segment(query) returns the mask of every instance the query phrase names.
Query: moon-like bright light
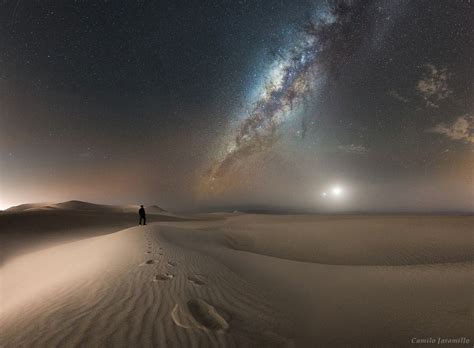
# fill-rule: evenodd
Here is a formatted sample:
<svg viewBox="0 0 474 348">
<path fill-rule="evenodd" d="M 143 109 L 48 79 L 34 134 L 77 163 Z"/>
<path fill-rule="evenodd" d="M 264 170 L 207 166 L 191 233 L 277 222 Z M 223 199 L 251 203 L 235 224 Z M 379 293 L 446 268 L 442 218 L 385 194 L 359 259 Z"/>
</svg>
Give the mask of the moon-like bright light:
<svg viewBox="0 0 474 348">
<path fill-rule="evenodd" d="M 322 190 L 319 193 L 320 200 L 325 202 L 325 203 L 330 205 L 334 204 L 338 205 L 343 203 L 349 198 L 350 194 L 350 189 L 347 189 L 347 185 L 342 185 L 339 183 L 334 183 L 325 187 L 321 187 Z"/>
<path fill-rule="evenodd" d="M 336 184 L 326 188 L 325 190 L 320 192 L 320 197 L 324 199 L 333 199 L 339 201 L 346 196 L 346 191 L 344 187 L 338 184 Z"/>
</svg>

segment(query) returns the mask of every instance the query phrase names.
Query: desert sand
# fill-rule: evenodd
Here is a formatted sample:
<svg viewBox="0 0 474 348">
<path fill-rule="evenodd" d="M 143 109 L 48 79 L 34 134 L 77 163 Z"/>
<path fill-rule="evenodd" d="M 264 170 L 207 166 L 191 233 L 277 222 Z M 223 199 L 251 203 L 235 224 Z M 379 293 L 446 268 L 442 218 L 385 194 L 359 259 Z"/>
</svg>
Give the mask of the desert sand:
<svg viewBox="0 0 474 348">
<path fill-rule="evenodd" d="M 468 338 L 473 343 L 474 245 L 474 216 L 384 215 L 305 215 L 203 214 L 183 217 L 167 213 L 157 207 L 150 209 L 148 226 L 137 226 L 136 206 L 115 207 L 76 202 L 41 204 L 21 207 L 0 213 L 0 234 L 2 246 L 1 283 L 1 345 L 7 347 L 335 347 L 413 347 L 412 340 L 419 338 Z"/>
</svg>

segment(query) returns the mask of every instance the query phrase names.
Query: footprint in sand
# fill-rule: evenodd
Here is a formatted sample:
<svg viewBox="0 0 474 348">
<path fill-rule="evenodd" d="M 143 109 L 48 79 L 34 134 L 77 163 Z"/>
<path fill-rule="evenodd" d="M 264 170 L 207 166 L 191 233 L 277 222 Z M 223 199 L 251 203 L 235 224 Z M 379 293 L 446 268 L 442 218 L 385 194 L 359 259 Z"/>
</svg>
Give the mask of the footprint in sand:
<svg viewBox="0 0 474 348">
<path fill-rule="evenodd" d="M 173 309 L 171 315 L 174 322 L 177 325 L 184 328 L 199 328 L 205 330 L 209 330 L 221 332 L 228 330 L 230 327 L 229 322 L 231 317 L 226 313 L 203 300 L 199 299 L 193 299 L 188 301 L 186 307 L 182 309 L 177 303 Z"/>
<path fill-rule="evenodd" d="M 188 280 L 193 284 L 199 286 L 205 285 L 205 283 L 202 276 L 194 275 L 192 275 L 188 277 Z"/>
<path fill-rule="evenodd" d="M 163 281 L 170 280 L 174 278 L 174 275 L 169 273 L 162 273 L 164 274 L 155 275 L 155 277 L 153 279 L 154 282 L 159 281 Z"/>
<path fill-rule="evenodd" d="M 150 259 L 138 265 L 141 266 L 150 265 L 155 263 L 155 260 L 151 259 Z"/>
</svg>

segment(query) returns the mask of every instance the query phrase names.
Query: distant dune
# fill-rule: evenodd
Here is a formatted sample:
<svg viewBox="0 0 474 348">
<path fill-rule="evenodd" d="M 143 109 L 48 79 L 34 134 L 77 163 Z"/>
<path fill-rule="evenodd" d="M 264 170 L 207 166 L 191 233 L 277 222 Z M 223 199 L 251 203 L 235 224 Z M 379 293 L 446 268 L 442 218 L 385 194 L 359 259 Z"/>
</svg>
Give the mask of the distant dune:
<svg viewBox="0 0 474 348">
<path fill-rule="evenodd" d="M 116 208 L 74 201 L 40 207 L 35 207 L 0 215 L 0 231 L 13 253 L 8 254 L 1 267 L 2 287 L 2 347 L 295 347 L 413 347 L 412 339 L 425 337 L 472 338 L 474 276 L 472 270 L 474 258 L 474 216 L 363 216 L 261 215 L 240 213 L 206 214 L 184 217 L 154 214 L 152 222 L 146 226 L 137 226 L 136 211 L 128 213 Z M 45 240 L 34 235 L 54 236 L 54 244 L 44 244 Z M 25 233 L 30 237 L 19 241 L 26 249 L 11 243 Z"/>
<path fill-rule="evenodd" d="M 31 210 L 38 209 L 46 208 L 48 206 L 52 204 L 53 203 L 40 202 L 42 203 L 35 203 L 23 204 L 15 206 L 13 206 L 4 210 L 3 212 L 10 212 L 8 213 L 14 212 L 18 212 Z"/>
<path fill-rule="evenodd" d="M 63 210 L 82 211 L 105 212 L 137 212 L 139 208 L 139 205 L 110 205 L 98 204 L 75 200 L 58 203 L 38 203 L 24 204 L 8 208 L 3 212 L 19 212 L 37 210 Z M 167 213 L 167 211 L 156 205 L 152 205 L 144 208 L 146 208 L 148 214 Z"/>
</svg>

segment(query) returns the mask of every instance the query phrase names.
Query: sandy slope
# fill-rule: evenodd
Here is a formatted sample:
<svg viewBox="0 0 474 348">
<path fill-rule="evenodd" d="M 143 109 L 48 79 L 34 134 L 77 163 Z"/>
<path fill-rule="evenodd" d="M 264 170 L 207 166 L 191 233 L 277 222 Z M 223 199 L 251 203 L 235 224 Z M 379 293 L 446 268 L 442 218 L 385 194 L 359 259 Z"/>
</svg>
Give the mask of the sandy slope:
<svg viewBox="0 0 474 348">
<path fill-rule="evenodd" d="M 117 347 L 220 346 L 279 346 L 287 341 L 275 333 L 280 331 L 279 326 L 288 327 L 280 323 L 277 314 L 255 288 L 237 276 L 226 267 L 203 254 L 180 248 L 163 240 L 158 226 L 129 228 L 117 233 L 92 238 L 58 246 L 16 258 L 2 268 L 2 323 L 5 346 L 10 347 L 66 347 L 75 346 L 94 347 L 106 345 Z"/>
<path fill-rule="evenodd" d="M 377 346 L 409 347 L 412 337 L 472 337 L 474 279 L 472 269 L 474 217 L 352 217 L 256 216 L 243 214 L 197 221 L 161 222 L 142 227 L 129 228 L 119 232 L 80 240 L 30 253 L 9 260 L 2 268 L 2 340 L 5 347 L 104 346 L 124 347 L 287 346 Z"/>
<path fill-rule="evenodd" d="M 397 346 L 411 346 L 410 339 L 414 337 L 471 337 L 472 343 L 474 330 L 474 274 L 472 264 L 474 257 L 474 217 L 390 216 L 385 217 L 331 216 L 252 216 L 246 215 L 228 219 L 222 223 L 166 224 L 177 226 L 162 233 L 166 239 L 183 246 L 205 252 L 229 267 L 238 275 L 266 292 L 266 298 L 290 319 L 292 336 L 298 346 Z"/>
<path fill-rule="evenodd" d="M 56 204 L 48 203 L 26 204 L 14 207 L 0 213 L 0 264 L 4 263 L 13 257 L 19 255 L 67 242 L 114 232 L 137 224 L 138 218 L 138 206 L 119 206 L 101 205 L 77 201 L 70 201 Z M 169 213 L 156 206 L 147 208 L 148 221 L 182 221 L 184 218 Z"/>
</svg>

